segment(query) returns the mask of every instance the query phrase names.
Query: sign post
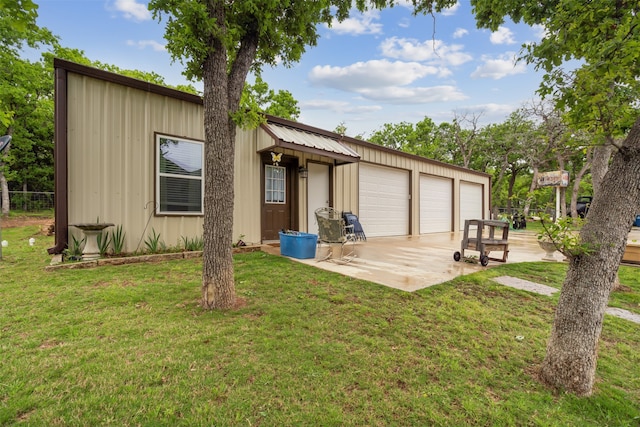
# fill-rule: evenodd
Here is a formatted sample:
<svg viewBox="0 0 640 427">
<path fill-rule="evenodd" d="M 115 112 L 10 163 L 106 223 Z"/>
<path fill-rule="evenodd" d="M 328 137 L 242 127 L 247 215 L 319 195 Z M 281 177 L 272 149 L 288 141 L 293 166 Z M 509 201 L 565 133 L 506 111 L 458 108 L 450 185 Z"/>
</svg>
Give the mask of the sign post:
<svg viewBox="0 0 640 427">
<path fill-rule="evenodd" d="M 560 187 L 568 187 L 569 183 L 569 172 L 561 170 L 559 171 L 543 172 L 538 174 L 537 181 L 537 187 L 543 187 L 552 186 L 556 188 L 555 218 L 556 222 L 560 216 Z"/>
</svg>

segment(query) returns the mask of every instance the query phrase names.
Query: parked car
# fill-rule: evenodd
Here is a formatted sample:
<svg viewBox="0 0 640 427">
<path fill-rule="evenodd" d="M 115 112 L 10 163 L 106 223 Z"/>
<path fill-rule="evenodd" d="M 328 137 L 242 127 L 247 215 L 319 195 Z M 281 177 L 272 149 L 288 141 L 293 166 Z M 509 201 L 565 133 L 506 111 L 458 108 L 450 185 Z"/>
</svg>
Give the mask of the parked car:
<svg viewBox="0 0 640 427">
<path fill-rule="evenodd" d="M 576 207 L 577 213 L 580 218 L 584 218 L 587 214 L 590 207 L 590 205 L 592 201 L 592 196 L 581 196 L 577 198 Z"/>
</svg>

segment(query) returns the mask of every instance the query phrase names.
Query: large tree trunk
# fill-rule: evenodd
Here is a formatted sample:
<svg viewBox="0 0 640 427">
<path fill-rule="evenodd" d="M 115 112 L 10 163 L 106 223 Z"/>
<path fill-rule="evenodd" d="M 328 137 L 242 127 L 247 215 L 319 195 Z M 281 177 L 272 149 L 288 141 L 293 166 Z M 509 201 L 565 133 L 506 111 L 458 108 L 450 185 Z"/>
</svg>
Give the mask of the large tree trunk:
<svg viewBox="0 0 640 427">
<path fill-rule="evenodd" d="M 203 68 L 203 105 L 205 140 L 204 207 L 202 305 L 206 309 L 226 309 L 234 306 L 236 297 L 235 293 L 232 251 L 232 240 L 234 197 L 234 136 L 230 131 L 230 109 L 228 93 L 229 81 L 227 70 L 227 52 L 220 40 L 213 38 L 213 50 L 206 59 Z M 209 11 L 211 16 L 224 27 L 224 8 L 219 4 L 212 4 Z"/>
<path fill-rule="evenodd" d="M 615 278 L 634 216 L 640 203 L 640 182 L 637 178 L 640 174 L 640 118 L 639 116 L 620 151 L 616 153 L 607 173 L 602 181 L 600 190 L 595 193 L 587 221 L 580 233 L 581 241 L 592 248 L 593 253 L 572 257 L 562 289 L 546 354 L 541 369 L 541 379 L 551 386 L 584 396 L 591 395 L 595 377 L 598 344 L 611 286 Z"/>
<path fill-rule="evenodd" d="M 10 208 L 10 203 L 8 189 L 8 184 L 3 172 L 2 173 L 3 164 L 4 163 L 0 162 L 0 187 L 2 195 L 2 217 L 7 218 L 9 214 Z"/>
<path fill-rule="evenodd" d="M 571 196 L 571 204 L 570 208 L 572 217 L 576 218 L 578 217 L 577 208 L 577 199 L 579 191 L 581 181 L 584 175 L 591 165 L 592 148 L 588 147 L 586 154 L 586 158 L 584 163 L 582 167 L 577 173 L 573 181 L 572 193 Z"/>
<path fill-rule="evenodd" d="M 204 92 L 203 97 L 204 107 L 205 149 L 204 227 L 203 234 L 204 247 L 203 259 L 202 306 L 208 309 L 223 309 L 232 307 L 235 303 L 235 293 L 232 251 L 232 240 L 234 197 L 234 138 L 229 129 L 228 101 L 227 92 L 228 82 L 226 57 L 224 49 L 219 48 L 206 60 L 204 76 Z"/>
<path fill-rule="evenodd" d="M 0 186 L 2 206 L 2 217 L 7 218 L 9 214 L 10 210 L 10 200 L 9 196 L 8 183 L 4 174 L 5 164 L 3 161 L 3 158 L 8 152 L 10 148 L 11 144 L 7 144 L 9 145 L 0 153 Z"/>
<path fill-rule="evenodd" d="M 533 166 L 533 174 L 532 181 L 530 185 L 528 194 L 527 198 L 525 202 L 524 209 L 523 213 L 526 219 L 529 215 L 530 206 L 533 199 L 533 193 L 537 186 L 537 180 L 539 171 L 537 166 Z"/>
<path fill-rule="evenodd" d="M 593 151 L 593 156 L 591 170 L 593 189 L 593 194 L 595 197 L 600 190 L 603 180 L 608 169 L 613 147 L 607 140 L 607 144 L 595 147 Z"/>
<path fill-rule="evenodd" d="M 614 138 L 610 135 L 605 137 L 605 144 L 601 146 L 596 146 L 593 151 L 593 155 L 591 171 L 593 190 L 593 196 L 595 197 L 601 190 L 603 181 L 608 170 L 609 164 L 614 146 Z M 616 272 L 616 277 L 611 286 L 611 290 L 614 291 L 619 289 L 621 285 L 618 274 Z"/>
<path fill-rule="evenodd" d="M 233 58 L 228 58 L 227 49 L 219 39 L 212 39 L 213 50 L 206 59 L 203 67 L 205 148 L 205 181 L 204 204 L 202 307 L 209 309 L 226 309 L 234 307 L 236 300 L 234 277 L 232 244 L 234 201 L 234 164 L 236 125 L 232 118 L 238 111 L 242 91 L 249 69 L 256 56 L 258 40 L 257 25 L 247 21 L 249 28 Z M 210 16 L 216 20 L 223 32 L 225 19 L 225 2 L 212 2 L 208 5 Z M 229 67 L 229 59 L 233 64 Z"/>
</svg>

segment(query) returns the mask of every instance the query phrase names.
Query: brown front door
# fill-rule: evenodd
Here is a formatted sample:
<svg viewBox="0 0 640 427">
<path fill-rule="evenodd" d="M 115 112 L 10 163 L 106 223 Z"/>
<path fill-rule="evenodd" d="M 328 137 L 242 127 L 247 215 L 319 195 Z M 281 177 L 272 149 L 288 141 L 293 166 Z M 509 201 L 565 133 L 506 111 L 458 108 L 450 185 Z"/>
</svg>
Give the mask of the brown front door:
<svg viewBox="0 0 640 427">
<path fill-rule="evenodd" d="M 296 229 L 297 224 L 295 210 L 297 205 L 293 199 L 297 174 L 297 159 L 284 159 L 276 165 L 271 162 L 270 158 L 263 164 L 262 213 L 262 240 L 279 240 L 278 232 L 283 229 Z"/>
</svg>

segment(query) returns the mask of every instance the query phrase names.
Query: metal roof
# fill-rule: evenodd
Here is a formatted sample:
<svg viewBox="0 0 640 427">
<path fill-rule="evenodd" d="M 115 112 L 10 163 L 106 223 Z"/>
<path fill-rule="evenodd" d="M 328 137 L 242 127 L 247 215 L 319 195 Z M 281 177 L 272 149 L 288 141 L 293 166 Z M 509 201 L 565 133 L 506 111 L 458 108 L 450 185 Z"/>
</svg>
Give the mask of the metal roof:
<svg viewBox="0 0 640 427">
<path fill-rule="evenodd" d="M 308 149 L 315 151 L 319 150 L 329 157 L 334 158 L 338 158 L 346 162 L 357 162 L 361 156 L 358 153 L 334 139 L 318 134 L 285 126 L 271 122 L 268 122 L 265 126 L 274 137 L 281 142 L 292 144 L 299 146 L 301 151 L 309 151 Z"/>
</svg>

